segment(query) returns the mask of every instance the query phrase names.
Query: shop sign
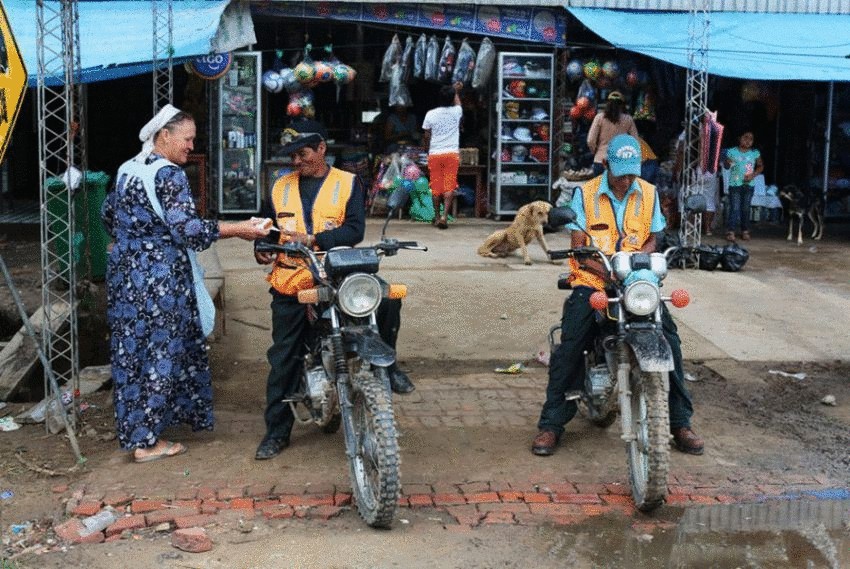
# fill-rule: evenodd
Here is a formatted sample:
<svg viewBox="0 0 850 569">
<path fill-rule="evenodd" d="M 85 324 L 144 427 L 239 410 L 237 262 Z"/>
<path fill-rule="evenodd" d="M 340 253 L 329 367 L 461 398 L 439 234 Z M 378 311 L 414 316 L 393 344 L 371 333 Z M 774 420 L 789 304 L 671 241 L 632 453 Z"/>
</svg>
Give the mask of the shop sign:
<svg viewBox="0 0 850 569">
<path fill-rule="evenodd" d="M 27 80 L 27 72 L 9 23 L 5 8 L 0 1 L 0 161 L 1 163 L 24 97 Z"/>
<path fill-rule="evenodd" d="M 223 76 L 229 69 L 232 63 L 233 59 L 232 53 L 217 53 L 201 56 L 194 59 L 189 62 L 190 67 L 195 74 L 207 80 L 214 80 Z"/>
<path fill-rule="evenodd" d="M 365 22 L 408 26 L 444 32 L 469 33 L 562 46 L 566 44 L 566 11 L 561 8 L 513 6 L 499 6 L 468 4 L 359 3 L 353 2 L 301 2 L 281 1 L 252 6 L 252 12 L 258 15 L 277 17 L 326 19 L 350 22 Z"/>
</svg>

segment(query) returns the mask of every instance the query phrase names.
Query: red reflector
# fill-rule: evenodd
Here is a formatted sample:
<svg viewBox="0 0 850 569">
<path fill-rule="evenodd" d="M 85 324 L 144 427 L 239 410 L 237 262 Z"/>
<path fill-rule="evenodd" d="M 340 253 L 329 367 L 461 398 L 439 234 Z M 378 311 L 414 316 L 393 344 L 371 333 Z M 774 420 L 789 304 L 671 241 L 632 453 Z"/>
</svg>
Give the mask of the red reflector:
<svg viewBox="0 0 850 569">
<path fill-rule="evenodd" d="M 671 292 L 671 302 L 674 306 L 678 308 L 682 308 L 688 305 L 690 301 L 690 297 L 688 292 L 683 289 L 677 289 Z"/>
<path fill-rule="evenodd" d="M 589 299 L 589 302 L 592 308 L 596 310 L 603 310 L 607 307 L 608 303 L 608 297 L 606 293 L 601 291 L 597 291 L 592 293 Z"/>
</svg>

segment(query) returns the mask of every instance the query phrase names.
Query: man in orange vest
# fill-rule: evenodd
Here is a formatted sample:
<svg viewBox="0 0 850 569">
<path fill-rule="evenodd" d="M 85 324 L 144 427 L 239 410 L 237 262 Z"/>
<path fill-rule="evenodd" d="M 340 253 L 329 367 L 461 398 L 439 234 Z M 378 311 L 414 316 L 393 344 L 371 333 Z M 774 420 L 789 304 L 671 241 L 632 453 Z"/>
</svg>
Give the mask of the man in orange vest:
<svg viewBox="0 0 850 569">
<path fill-rule="evenodd" d="M 293 123 L 284 133 L 285 145 L 281 152 L 290 156 L 294 170 L 277 179 L 272 189 L 270 203 L 265 204 L 260 215 L 273 220 L 279 230 L 279 242 L 293 241 L 323 252 L 337 246 L 354 246 L 362 241 L 365 231 L 365 193 L 359 178 L 353 174 L 332 167 L 326 162 L 327 132 L 323 125 L 315 120 L 302 119 Z M 268 277 L 271 288 L 272 331 L 273 343 L 267 354 L 270 366 L 267 384 L 266 433 L 256 452 L 256 460 L 270 459 L 280 453 L 289 443 L 294 416 L 289 405 L 282 401 L 296 390 L 303 362 L 301 357 L 309 325 L 305 306 L 297 302 L 297 291 L 313 286 L 312 277 L 306 267 L 296 269 L 276 263 Z M 378 310 L 377 318 L 381 337 L 394 349 L 400 324 L 401 300 L 385 300 Z M 415 389 L 407 376 L 394 365 L 389 371 L 393 392 L 408 393 Z M 276 254 L 255 252 L 257 263 L 270 264 L 275 261 Z"/>
<path fill-rule="evenodd" d="M 576 213 L 576 221 L 571 226 L 571 247 L 576 248 L 587 245 L 587 236 L 577 228 L 585 228 L 593 237 L 594 243 L 608 255 L 621 251 L 653 253 L 656 248 L 655 233 L 662 231 L 667 224 L 661 212 L 655 187 L 638 177 L 641 171 L 641 154 L 639 142 L 630 135 L 622 134 L 613 138 L 609 144 L 602 174 L 590 180 L 573 196 L 571 207 Z M 589 260 L 580 265 L 572 258 L 570 262 L 572 292 L 564 303 L 561 330 L 561 343 L 551 356 L 546 398 L 538 424 L 539 432 L 532 442 L 532 453 L 543 456 L 553 454 L 567 423 L 577 412 L 577 402 L 566 400 L 566 392 L 580 390 L 583 384 L 583 350 L 598 332 L 593 308 L 589 304 L 589 295 L 598 290 L 604 290 L 603 269 L 599 262 Z M 675 369 L 670 374 L 669 406 L 671 431 L 676 449 L 691 454 L 703 454 L 704 442 L 691 429 L 690 421 L 693 411 L 691 399 L 684 382 L 680 341 L 676 326 L 666 308 L 662 303 L 663 334 L 671 346 Z"/>
</svg>

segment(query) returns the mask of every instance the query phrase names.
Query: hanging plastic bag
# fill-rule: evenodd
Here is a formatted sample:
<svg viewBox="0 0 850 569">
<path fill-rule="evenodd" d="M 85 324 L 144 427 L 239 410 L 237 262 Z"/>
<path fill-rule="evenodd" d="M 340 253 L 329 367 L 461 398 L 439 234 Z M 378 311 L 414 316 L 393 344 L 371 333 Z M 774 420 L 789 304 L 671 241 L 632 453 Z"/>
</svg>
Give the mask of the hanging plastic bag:
<svg viewBox="0 0 850 569">
<path fill-rule="evenodd" d="M 495 64 L 496 54 L 494 47 L 490 39 L 485 37 L 482 41 L 477 56 L 474 67 L 472 78 L 472 87 L 476 89 L 484 89 L 488 85 Z"/>
<path fill-rule="evenodd" d="M 452 83 L 460 82 L 466 85 L 470 84 L 474 71 L 476 56 L 475 52 L 469 44 L 467 39 L 464 38 L 458 51 L 457 58 L 452 79 Z"/>
<path fill-rule="evenodd" d="M 381 187 L 385 190 L 389 190 L 398 186 L 402 180 L 402 172 L 400 162 L 400 157 L 398 153 L 393 153 L 390 158 L 389 163 L 383 173 L 381 180 Z"/>
<path fill-rule="evenodd" d="M 399 106 L 412 106 L 412 99 L 407 86 L 402 79 L 403 73 L 403 69 L 401 63 L 397 63 L 392 66 L 391 76 L 389 86 L 389 96 L 388 103 L 390 107 Z"/>
<path fill-rule="evenodd" d="M 444 42 L 440 57 L 437 81 L 443 83 L 449 83 L 452 78 L 455 66 L 457 53 L 449 37 L 447 36 Z"/>
<path fill-rule="evenodd" d="M 414 52 L 413 77 L 417 79 L 425 79 L 425 72 L 427 49 L 427 38 L 426 34 L 422 33 L 416 42 Z"/>
<path fill-rule="evenodd" d="M 400 59 L 401 71 L 401 79 L 404 83 L 408 83 L 412 75 L 413 62 L 414 44 L 413 40 L 409 35 L 405 41 L 405 45 Z"/>
<path fill-rule="evenodd" d="M 590 80 L 586 79 L 580 84 L 576 97 L 577 105 L 581 106 L 583 104 L 591 107 L 595 106 L 597 97 L 596 90 Z M 578 103 L 581 98 L 587 99 L 587 102 Z"/>
<path fill-rule="evenodd" d="M 439 42 L 436 35 L 432 35 L 428 42 L 426 50 L 426 59 L 424 79 L 430 81 L 437 81 L 439 69 L 440 53 L 440 49 Z"/>
<path fill-rule="evenodd" d="M 395 34 L 392 39 L 390 45 L 385 52 L 383 58 L 379 82 L 390 82 L 392 70 L 392 65 L 398 61 L 402 54 L 402 46 L 397 34 Z"/>
</svg>

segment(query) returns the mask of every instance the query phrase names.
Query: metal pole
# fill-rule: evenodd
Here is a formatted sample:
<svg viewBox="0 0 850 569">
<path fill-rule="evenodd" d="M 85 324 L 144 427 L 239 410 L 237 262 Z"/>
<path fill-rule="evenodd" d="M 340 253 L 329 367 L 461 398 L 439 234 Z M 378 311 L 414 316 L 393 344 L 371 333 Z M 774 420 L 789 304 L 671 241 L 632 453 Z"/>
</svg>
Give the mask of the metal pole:
<svg viewBox="0 0 850 569">
<path fill-rule="evenodd" d="M 86 462 L 80 451 L 74 431 L 73 423 L 69 418 L 64 406 L 56 377 L 53 373 L 51 365 L 40 346 L 39 339 L 26 312 L 24 305 L 14 284 L 1 254 L 0 257 L 0 268 L 19 312 L 20 316 L 28 334 L 33 340 L 40 360 L 50 383 L 52 394 L 68 435 L 72 449 L 77 459 L 78 465 Z M 45 413 L 47 418 L 50 413 Z"/>
<path fill-rule="evenodd" d="M 823 191 L 824 201 L 826 199 L 828 188 L 828 174 L 829 166 L 831 133 L 833 108 L 834 88 L 834 82 L 829 82 L 826 118 L 826 125 L 824 137 L 824 155 L 823 178 Z"/>
</svg>

